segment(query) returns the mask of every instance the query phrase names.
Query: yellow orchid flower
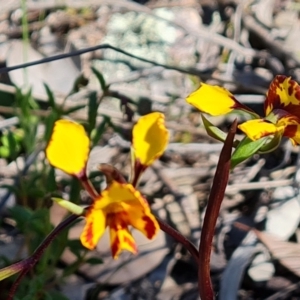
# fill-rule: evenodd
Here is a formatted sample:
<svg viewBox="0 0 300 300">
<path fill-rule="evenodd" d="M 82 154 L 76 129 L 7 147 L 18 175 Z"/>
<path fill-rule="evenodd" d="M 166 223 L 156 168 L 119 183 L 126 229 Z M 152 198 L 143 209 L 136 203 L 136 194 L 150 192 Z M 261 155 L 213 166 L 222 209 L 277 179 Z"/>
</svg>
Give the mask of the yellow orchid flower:
<svg viewBox="0 0 300 300">
<path fill-rule="evenodd" d="M 150 210 L 148 203 L 136 189 L 130 184 L 119 183 L 114 180 L 101 194 L 99 198 L 95 199 L 93 203 L 87 212 L 86 217 L 86 224 L 80 238 L 83 245 L 89 249 L 94 249 L 104 232 L 106 227 L 108 226 L 110 231 L 111 249 L 113 258 L 117 258 L 121 250 L 127 250 L 133 253 L 137 253 L 137 247 L 128 227 L 131 226 L 143 233 L 148 239 L 154 238 L 158 231 L 159 227 L 157 222 Z"/>
<path fill-rule="evenodd" d="M 216 86 L 212 86 L 207 84 L 201 83 L 199 89 L 189 95 L 186 100 L 190 104 L 205 113 L 215 116 L 229 113 L 233 110 L 242 110 L 247 112 L 257 119 L 247 121 L 237 126 L 252 140 L 257 140 L 263 137 L 276 134 L 288 137 L 294 146 L 300 144 L 300 86 L 292 79 L 283 75 L 277 75 L 271 83 L 268 90 L 264 105 L 265 118 L 261 118 L 249 108 L 237 101 L 233 95 L 226 89 Z"/>
<path fill-rule="evenodd" d="M 99 196 L 96 192 L 90 193 L 94 201 L 85 211 L 86 224 L 80 238 L 83 245 L 89 249 L 94 249 L 103 234 L 106 227 L 109 227 L 110 235 L 112 256 L 116 259 L 122 250 L 127 250 L 133 253 L 137 253 L 137 248 L 134 240 L 130 232 L 130 227 L 135 228 L 144 234 L 147 238 L 152 239 L 155 237 L 159 229 L 156 219 L 152 214 L 147 201 L 135 188 L 138 178 L 142 171 L 152 164 L 154 160 L 161 156 L 167 146 L 169 134 L 164 125 L 164 115 L 158 112 L 154 112 L 140 118 L 137 123 L 133 128 L 133 143 L 132 147 L 134 155 L 134 160 L 139 163 L 133 166 L 143 167 L 133 174 L 138 174 L 131 183 L 127 183 L 115 168 L 107 166 L 100 168 L 106 177 L 108 186 Z M 86 175 L 86 165 L 90 148 L 90 144 L 89 139 L 82 125 L 68 120 L 58 120 L 55 123 L 52 135 L 46 149 L 46 156 L 51 165 L 62 170 L 67 173 L 77 177 L 86 189 L 88 187 Z M 69 205 L 64 199 L 56 199 L 57 203 L 74 212 L 83 211 L 75 205 Z"/>
</svg>

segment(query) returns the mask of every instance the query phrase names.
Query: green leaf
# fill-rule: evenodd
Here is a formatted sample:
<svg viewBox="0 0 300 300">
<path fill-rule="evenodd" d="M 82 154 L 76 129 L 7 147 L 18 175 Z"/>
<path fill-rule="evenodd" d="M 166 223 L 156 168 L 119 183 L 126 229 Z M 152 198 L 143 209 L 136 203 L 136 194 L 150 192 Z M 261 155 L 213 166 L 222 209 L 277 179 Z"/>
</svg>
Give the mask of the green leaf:
<svg viewBox="0 0 300 300">
<path fill-rule="evenodd" d="M 30 230 L 41 235 L 45 235 L 51 231 L 52 227 L 51 223 L 50 225 L 49 213 L 49 209 L 45 208 L 41 208 L 35 211 L 34 211 L 28 223 L 28 226 Z"/>
<path fill-rule="evenodd" d="M 207 118 L 206 119 L 202 113 L 201 115 L 203 123 L 204 126 L 206 130 L 208 135 L 222 142 L 224 142 L 226 138 L 227 134 L 211 123 L 210 122 Z"/>
<path fill-rule="evenodd" d="M 10 192 L 15 193 L 13 194 L 17 195 L 19 191 L 19 189 L 17 186 L 13 185 L 10 185 L 5 184 L 1 185 L 1 188 L 5 188 L 6 189 Z"/>
<path fill-rule="evenodd" d="M 68 243 L 68 235 L 70 227 L 66 228 L 58 235 L 56 237 L 53 241 L 51 247 L 51 261 L 53 266 L 56 266 L 59 261 L 61 258 L 61 256 L 66 248 Z"/>
<path fill-rule="evenodd" d="M 60 118 L 60 114 L 57 111 L 53 110 L 45 120 L 45 129 L 44 140 L 47 144 L 51 136 L 53 129 L 55 121 L 59 119 Z"/>
<path fill-rule="evenodd" d="M 67 245 L 72 253 L 78 258 L 80 258 L 82 255 L 83 250 L 84 252 L 88 250 L 84 247 L 79 239 L 72 239 L 74 240 L 69 240 Z"/>
<path fill-rule="evenodd" d="M 18 154 L 20 149 L 20 145 L 19 136 L 17 136 L 17 134 L 18 132 L 7 131 L 1 138 L 2 147 L 0 147 L 0 156 L 3 157 L 8 158 L 15 159 Z"/>
<path fill-rule="evenodd" d="M 44 291 L 43 292 L 43 300 L 52 300 L 55 298 L 52 298 L 50 294 L 48 292 Z"/>
<path fill-rule="evenodd" d="M 54 110 L 56 110 L 57 109 L 54 97 L 54 95 L 49 87 L 45 82 L 44 85 L 48 98 L 48 102 L 50 107 Z"/>
<path fill-rule="evenodd" d="M 105 80 L 103 76 L 96 68 L 93 67 L 91 68 L 93 72 L 96 76 L 100 84 L 102 91 L 106 91 L 108 89 L 108 85 L 107 87 Z"/>
<path fill-rule="evenodd" d="M 8 148 L 5 146 L 1 146 L 0 149 L 0 158 L 9 158 L 10 154 L 9 148 Z"/>
<path fill-rule="evenodd" d="M 237 165 L 250 157 L 254 154 L 258 152 L 259 150 L 265 143 L 268 138 L 262 138 L 256 141 L 252 141 L 249 137 L 245 137 L 239 144 L 232 155 L 231 160 L 231 167 L 232 169 Z"/>
<path fill-rule="evenodd" d="M 88 82 L 89 82 L 87 78 L 82 74 L 80 74 L 76 79 L 71 90 L 68 95 L 70 96 L 71 95 L 78 92 L 79 91 L 81 87 L 87 86 Z"/>
<path fill-rule="evenodd" d="M 91 264 L 92 265 L 103 264 L 103 260 L 101 258 L 97 257 L 92 257 L 88 258 L 86 261 L 85 259 L 85 263 Z"/>
<path fill-rule="evenodd" d="M 83 263 L 82 260 L 79 259 L 77 260 L 73 263 L 64 268 L 63 273 L 63 277 L 66 277 L 70 275 L 75 273 L 79 268 L 82 264 Z"/>
<path fill-rule="evenodd" d="M 81 185 L 77 178 L 72 177 L 70 184 L 70 192 L 69 196 L 72 202 L 76 204 L 79 204 L 81 199 L 80 194 L 80 193 L 82 189 Z"/>
<path fill-rule="evenodd" d="M 110 118 L 107 116 L 103 116 L 103 120 L 97 128 L 94 128 L 94 129 L 91 133 L 92 147 L 98 144 L 98 143 L 104 132 L 106 128 L 108 123 L 110 122 Z"/>
<path fill-rule="evenodd" d="M 46 179 L 47 185 L 47 191 L 52 192 L 56 191 L 57 187 L 55 177 L 55 169 L 52 167 L 50 167 L 50 169 L 47 175 L 47 181 Z"/>
<path fill-rule="evenodd" d="M 11 210 L 10 211 L 11 215 L 16 222 L 17 224 L 18 229 L 22 232 L 26 231 L 28 224 L 33 214 L 33 211 L 28 208 L 21 206 L 17 205 L 13 207 L 9 209 Z"/>
<path fill-rule="evenodd" d="M 88 122 L 89 126 L 88 127 L 88 132 L 90 136 L 91 131 L 95 128 L 97 115 L 98 107 L 99 106 L 97 97 L 97 93 L 94 91 L 92 92 L 91 92 L 89 96 L 88 109 Z"/>
<path fill-rule="evenodd" d="M 203 123 L 208 135 L 219 141 L 224 142 L 227 136 L 227 133 L 224 132 L 217 127 L 212 124 L 202 113 L 201 115 Z M 238 140 L 234 140 L 233 145 L 233 147 L 238 147 L 236 146 L 240 143 L 239 142 Z"/>
<path fill-rule="evenodd" d="M 77 105 L 73 107 L 63 111 L 63 113 L 64 115 L 68 115 L 81 109 L 82 109 L 86 108 L 86 104 L 82 104 L 84 105 Z"/>
<path fill-rule="evenodd" d="M 49 291 L 48 293 L 52 300 L 69 300 L 68 298 L 61 293 L 57 291 Z"/>
<path fill-rule="evenodd" d="M 273 138 L 269 141 L 267 141 L 265 145 L 264 145 L 259 149 L 259 153 L 263 154 L 271 152 L 275 150 L 280 144 L 282 138 L 282 134 L 280 133 L 276 133 Z"/>
<path fill-rule="evenodd" d="M 7 137 L 8 137 L 9 147 L 10 155 L 13 159 L 15 157 L 18 151 L 17 146 L 17 144 L 13 134 L 11 131 L 9 131 Z"/>
</svg>

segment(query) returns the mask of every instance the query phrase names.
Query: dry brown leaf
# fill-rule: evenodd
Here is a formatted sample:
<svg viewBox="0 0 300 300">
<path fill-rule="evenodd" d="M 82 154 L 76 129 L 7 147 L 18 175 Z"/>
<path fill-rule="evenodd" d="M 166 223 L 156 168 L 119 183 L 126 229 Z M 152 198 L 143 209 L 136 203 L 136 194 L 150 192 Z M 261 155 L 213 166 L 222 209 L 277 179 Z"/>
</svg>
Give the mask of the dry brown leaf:
<svg viewBox="0 0 300 300">
<path fill-rule="evenodd" d="M 300 245 L 296 243 L 281 241 L 272 235 L 265 233 L 260 231 L 254 230 L 256 234 L 259 239 L 268 249 L 271 253 L 274 258 L 278 260 L 281 264 L 287 268 L 296 275 L 300 277 Z"/>
</svg>

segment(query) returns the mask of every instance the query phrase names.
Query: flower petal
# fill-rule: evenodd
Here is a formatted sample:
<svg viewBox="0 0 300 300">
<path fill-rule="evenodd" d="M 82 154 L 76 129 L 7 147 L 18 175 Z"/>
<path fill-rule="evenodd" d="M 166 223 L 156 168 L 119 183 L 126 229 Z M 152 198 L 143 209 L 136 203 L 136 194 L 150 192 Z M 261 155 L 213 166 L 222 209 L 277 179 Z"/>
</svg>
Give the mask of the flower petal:
<svg viewBox="0 0 300 300">
<path fill-rule="evenodd" d="M 156 219 L 152 213 L 151 212 L 146 201 L 141 199 L 140 203 L 137 202 L 133 204 L 133 203 L 129 205 L 129 203 L 126 209 L 126 211 L 128 215 L 128 222 L 135 228 L 141 232 L 149 239 L 153 239 L 157 234 L 160 228 Z"/>
<path fill-rule="evenodd" d="M 300 144 L 300 120 L 294 116 L 287 116 L 279 119 L 278 123 L 278 126 L 282 126 L 285 128 L 284 131 L 283 135 L 290 138 L 290 140 L 294 146 Z"/>
<path fill-rule="evenodd" d="M 119 182 L 113 180 L 111 184 L 103 191 L 102 190 L 101 198 L 95 200 L 95 207 L 98 209 L 108 209 L 109 205 L 119 204 L 122 202 L 139 202 L 141 197 L 141 195 L 139 191 L 138 191 L 130 184 L 119 183 Z"/>
<path fill-rule="evenodd" d="M 114 259 L 117 259 L 119 255 L 122 250 L 126 250 L 131 252 L 134 254 L 138 253 L 137 252 L 137 247 L 133 237 L 132 236 L 128 229 L 127 224 L 122 217 L 122 213 L 120 216 L 118 213 L 114 214 L 113 213 L 110 215 L 108 215 L 108 218 L 107 223 L 110 228 L 110 233 L 111 247 L 112 255 Z"/>
<path fill-rule="evenodd" d="M 200 110 L 202 112 L 215 116 L 226 114 L 230 112 L 235 109 L 239 109 L 254 114 L 254 113 L 251 109 L 237 101 L 233 95 L 226 89 L 222 87 L 209 85 L 210 84 L 201 83 L 199 88 L 188 96 L 186 100 L 189 104 Z"/>
<path fill-rule="evenodd" d="M 132 226 L 143 233 L 147 238 L 151 239 L 155 237 L 159 230 L 159 226 L 155 218 L 152 214 L 147 201 L 131 184 L 120 183 L 116 181 L 112 181 L 111 185 L 107 189 L 103 191 L 101 197 L 94 202 L 94 209 L 102 209 L 106 215 L 106 226 L 109 226 L 111 231 L 111 245 L 114 259 L 118 256 L 120 251 L 124 249 L 136 254 L 136 246 L 133 239 L 128 230 L 128 226 Z"/>
<path fill-rule="evenodd" d="M 59 120 L 55 122 L 53 132 L 49 142 L 46 149 L 46 155 L 51 165 L 57 168 L 62 170 L 68 174 L 73 175 L 79 177 L 85 172 L 86 164 L 88 156 L 90 150 L 89 145 L 89 139 L 85 132 L 84 127 L 77 123 L 67 120 Z"/>
<path fill-rule="evenodd" d="M 262 119 L 257 119 L 253 120 L 250 120 L 246 122 L 239 125 L 238 128 L 244 132 L 251 140 L 257 140 L 263 137 L 274 134 L 278 132 L 282 132 L 282 135 L 284 130 L 284 126 L 278 125 L 276 125 L 270 122 L 266 121 Z"/>
<path fill-rule="evenodd" d="M 93 250 L 96 246 L 100 238 L 103 234 L 105 230 L 106 226 L 106 215 L 104 211 L 95 207 L 97 201 L 97 199 L 88 211 L 86 215 L 86 224 L 82 233 L 80 237 L 81 243 L 87 248 L 91 250 Z"/>
<path fill-rule="evenodd" d="M 300 118 L 300 87 L 297 82 L 291 79 L 291 77 L 287 77 L 283 75 L 277 75 L 270 85 L 265 102 L 264 107 L 265 112 L 266 116 L 270 114 L 274 109 L 282 109 L 289 113 L 294 115 Z"/>
<path fill-rule="evenodd" d="M 167 146 L 169 137 L 169 133 L 165 126 L 164 121 L 164 116 L 162 113 L 154 112 L 141 117 L 138 121 L 133 128 L 133 135 L 132 146 L 134 153 L 135 159 L 138 159 L 141 164 L 145 166 L 148 166 L 152 164 L 154 160 L 161 156 L 165 150 Z"/>
</svg>

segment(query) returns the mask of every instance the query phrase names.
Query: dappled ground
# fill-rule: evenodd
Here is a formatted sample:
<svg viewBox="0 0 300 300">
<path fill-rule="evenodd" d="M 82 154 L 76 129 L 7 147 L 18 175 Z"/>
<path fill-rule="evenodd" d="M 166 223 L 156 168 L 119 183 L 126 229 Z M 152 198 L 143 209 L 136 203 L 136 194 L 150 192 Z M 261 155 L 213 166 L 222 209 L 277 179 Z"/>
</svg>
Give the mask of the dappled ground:
<svg viewBox="0 0 300 300">
<path fill-rule="evenodd" d="M 27 25 L 17 1 L 6 1 L 0 12 L 0 64 L 7 67 L 85 48 L 105 45 L 100 49 L 69 58 L 13 71 L 0 75 L 0 128 L 1 132 L 0 159 L 0 209 L 1 217 L 0 252 L 3 265 L 24 257 L 51 228 L 43 223 L 49 216 L 53 225 L 58 224 L 66 214 L 64 209 L 52 204 L 51 195 L 59 195 L 84 204 L 89 202 L 88 194 L 80 191 L 77 183 L 62 173 L 49 170 L 43 151 L 51 122 L 63 111 L 63 115 L 84 123 L 88 129 L 94 107 L 93 96 L 101 100 L 95 119 L 97 142 L 91 153 L 89 168 L 97 188 L 104 188 L 103 177 L 97 170 L 97 163 L 108 163 L 118 167 L 126 177 L 130 172 L 130 147 L 131 129 L 138 116 L 153 111 L 163 111 L 171 137 L 167 151 L 142 177 L 139 188 L 152 205 L 153 211 L 198 245 L 207 200 L 222 145 L 206 135 L 199 113 L 186 104 L 185 97 L 203 81 L 224 86 L 232 91 L 239 100 L 263 115 L 264 95 L 273 77 L 278 74 L 288 75 L 300 83 L 299 1 L 249 1 L 245 7 L 244 1 L 149 1 L 143 5 L 130 1 L 87 1 L 64 1 L 61 5 L 54 1 L 27 1 Z M 299 232 L 300 211 L 299 194 L 298 147 L 292 147 L 288 140 L 283 140 L 277 150 L 269 154 L 257 155 L 235 168 L 231 174 L 217 225 L 211 262 L 213 283 L 218 299 L 300 299 Z M 198 299 L 196 265 L 185 249 L 162 232 L 155 241 L 147 241 L 137 234 L 140 255 L 134 256 L 124 253 L 118 261 L 113 261 L 110 255 L 108 236 L 103 238 L 95 251 L 86 253 L 80 262 L 82 250 L 76 242 L 84 224 L 79 221 L 70 230 L 65 252 L 62 241 L 61 258 L 45 260 L 37 275 L 30 274 L 21 291 L 26 294 L 29 288 L 51 291 L 52 299 L 58 299 L 53 290 L 61 291 L 68 299 Z M 210 118 L 211 122 L 226 131 L 234 119 L 245 120 L 245 115 L 231 114 L 227 116 Z M 13 84 L 20 88 L 30 84 L 35 102 L 17 93 Z M 11 285 L 8 279 L 0 285 L 0 299 Z M 25 44 L 26 34 L 23 27 L 28 27 L 29 46 Z M 101 73 L 106 83 L 100 87 L 99 80 Z"/>
</svg>

